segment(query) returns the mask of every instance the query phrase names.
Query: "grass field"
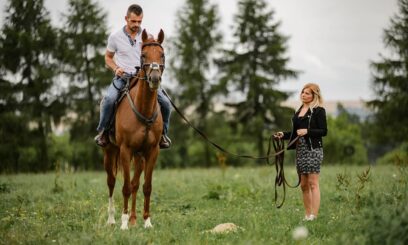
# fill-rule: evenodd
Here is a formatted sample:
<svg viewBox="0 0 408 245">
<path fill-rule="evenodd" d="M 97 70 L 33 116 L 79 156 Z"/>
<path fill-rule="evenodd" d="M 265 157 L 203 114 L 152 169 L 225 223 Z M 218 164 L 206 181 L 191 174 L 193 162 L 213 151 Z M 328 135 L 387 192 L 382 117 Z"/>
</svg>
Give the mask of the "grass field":
<svg viewBox="0 0 408 245">
<path fill-rule="evenodd" d="M 368 176 L 363 175 L 369 166 L 323 166 L 321 176 L 321 208 L 319 218 L 311 223 L 302 221 L 304 213 L 299 189 L 288 189 L 285 205 L 280 209 L 276 209 L 273 197 L 273 183 L 275 176 L 275 168 L 266 166 L 254 168 L 227 168 L 224 174 L 220 169 L 185 169 L 167 170 L 157 169 L 154 173 L 151 209 L 153 228 L 144 230 L 142 216 L 142 194 L 138 195 L 138 215 L 137 226 L 125 231 L 120 230 L 120 212 L 122 205 L 122 177 L 118 178 L 114 196 L 116 211 L 116 226 L 107 226 L 108 191 L 105 172 L 55 173 L 37 174 L 0 175 L 0 244 L 346 244 L 375 244 L 383 239 L 385 244 L 397 244 L 392 241 L 408 242 L 407 173 L 406 167 L 386 166 L 371 167 Z M 218 224 L 231 222 L 241 227 L 238 231 L 225 234 L 214 234 L 205 232 Z M 292 235 L 293 230 L 300 226 L 306 227 L 308 235 L 307 239 L 295 241 Z M 296 183 L 296 174 L 293 167 L 289 167 L 286 171 L 289 181 Z"/>
</svg>

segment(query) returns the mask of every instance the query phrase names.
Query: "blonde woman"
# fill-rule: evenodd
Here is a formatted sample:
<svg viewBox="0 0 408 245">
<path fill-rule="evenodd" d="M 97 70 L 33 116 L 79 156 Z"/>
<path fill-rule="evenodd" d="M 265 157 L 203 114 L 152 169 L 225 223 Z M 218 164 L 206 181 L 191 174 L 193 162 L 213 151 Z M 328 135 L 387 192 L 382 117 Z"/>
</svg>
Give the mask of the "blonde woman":
<svg viewBox="0 0 408 245">
<path fill-rule="evenodd" d="M 325 110 L 322 106 L 323 102 L 319 86 L 313 83 L 308 83 L 303 88 L 300 95 L 302 105 L 295 113 L 292 119 L 292 132 L 279 132 L 274 135 L 279 138 L 292 140 L 299 136 L 298 142 L 287 149 L 296 149 L 296 166 L 301 178 L 300 184 L 302 192 L 303 200 L 305 211 L 305 216 L 304 220 L 311 221 L 317 218 L 320 205 L 320 199 L 319 178 L 320 168 L 323 158 L 323 144 L 322 137 L 327 135 L 327 129 L 326 114 Z"/>
</svg>

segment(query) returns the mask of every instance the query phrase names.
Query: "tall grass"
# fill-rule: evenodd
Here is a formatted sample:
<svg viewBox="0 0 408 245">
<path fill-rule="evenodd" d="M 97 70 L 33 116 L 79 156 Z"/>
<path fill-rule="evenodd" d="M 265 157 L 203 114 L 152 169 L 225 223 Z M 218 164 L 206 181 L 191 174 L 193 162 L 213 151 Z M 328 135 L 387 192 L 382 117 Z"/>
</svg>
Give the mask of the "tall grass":
<svg viewBox="0 0 408 245">
<path fill-rule="evenodd" d="M 353 167 L 323 166 L 321 174 L 321 208 L 318 220 L 311 222 L 302 221 L 303 211 L 300 189 L 288 189 L 285 205 L 280 209 L 275 208 L 273 196 L 274 167 L 244 168 L 227 168 L 225 172 L 218 169 L 185 169 L 165 170 L 157 169 L 154 173 L 151 209 L 153 228 L 147 230 L 143 228 L 142 211 L 143 195 L 138 193 L 137 226 L 125 231 L 120 230 L 120 212 L 122 205 L 122 177 L 118 178 L 114 196 L 117 224 L 113 226 L 106 226 L 108 201 L 108 192 L 105 173 L 99 172 L 63 173 L 6 175 L 0 177 L 0 244 L 189 244 L 295 244 L 340 244 L 344 243 L 359 244 L 373 244 L 377 241 L 370 238 L 377 228 L 370 229 L 371 225 L 382 219 L 387 225 L 387 216 L 397 218 L 390 210 L 399 210 L 399 203 L 403 202 L 407 203 L 406 174 L 393 165 L 372 167 L 367 174 L 368 166 Z M 231 222 L 243 228 L 237 232 L 225 234 L 214 234 L 205 232 L 218 224 Z M 299 226 L 305 226 L 310 233 L 304 241 L 293 241 L 292 231 Z M 297 178 L 294 167 L 289 167 L 286 171 L 289 181 L 296 182 Z M 397 231 L 395 236 L 404 241 L 404 234 Z M 401 219 L 401 229 L 407 224 L 408 216 L 403 223 Z M 379 239 L 388 235 L 384 233 Z"/>
</svg>

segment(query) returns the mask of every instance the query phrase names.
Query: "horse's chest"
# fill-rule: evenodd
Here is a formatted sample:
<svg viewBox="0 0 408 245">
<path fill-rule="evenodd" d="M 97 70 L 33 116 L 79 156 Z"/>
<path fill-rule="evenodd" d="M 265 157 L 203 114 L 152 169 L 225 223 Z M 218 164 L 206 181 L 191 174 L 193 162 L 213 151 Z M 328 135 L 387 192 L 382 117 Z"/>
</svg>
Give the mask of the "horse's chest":
<svg viewBox="0 0 408 245">
<path fill-rule="evenodd" d="M 148 127 L 142 127 L 137 129 L 136 134 L 135 132 L 134 137 L 130 138 L 131 140 L 130 145 L 134 147 L 135 148 L 142 148 L 146 146 L 144 145 L 157 145 L 159 141 L 160 134 L 157 132 L 147 128 Z"/>
</svg>

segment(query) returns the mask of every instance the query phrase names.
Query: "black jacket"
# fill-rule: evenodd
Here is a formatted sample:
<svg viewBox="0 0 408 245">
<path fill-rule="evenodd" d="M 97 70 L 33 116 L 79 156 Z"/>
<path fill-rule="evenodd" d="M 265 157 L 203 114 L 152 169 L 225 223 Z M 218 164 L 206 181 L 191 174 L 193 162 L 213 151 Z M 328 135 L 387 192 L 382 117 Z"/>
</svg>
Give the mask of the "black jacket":
<svg viewBox="0 0 408 245">
<path fill-rule="evenodd" d="M 323 144 L 322 137 L 327 135 L 327 128 L 326 113 L 324 107 L 317 107 L 312 109 L 314 110 L 309 109 L 305 115 L 308 117 L 308 127 L 307 129 L 308 133 L 304 136 L 307 143 L 310 149 L 315 148 L 322 148 Z M 300 107 L 295 113 L 292 119 L 292 132 L 284 132 L 284 136 L 283 139 L 287 140 L 288 138 L 290 143 L 297 135 L 297 128 L 294 127 L 294 121 L 300 112 Z M 292 144 L 288 149 L 296 149 L 296 144 Z"/>
</svg>

